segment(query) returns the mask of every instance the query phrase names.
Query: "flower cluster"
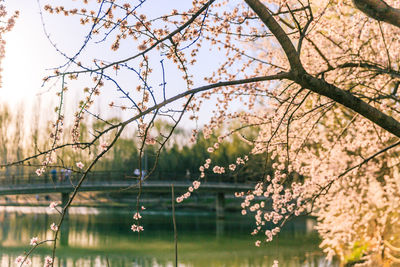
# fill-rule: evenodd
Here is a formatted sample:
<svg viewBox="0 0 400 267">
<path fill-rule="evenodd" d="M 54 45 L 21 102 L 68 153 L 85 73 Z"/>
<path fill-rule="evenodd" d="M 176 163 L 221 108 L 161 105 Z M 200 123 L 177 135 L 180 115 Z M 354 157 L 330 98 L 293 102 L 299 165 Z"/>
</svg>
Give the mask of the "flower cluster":
<svg viewBox="0 0 400 267">
<path fill-rule="evenodd" d="M 144 230 L 143 226 L 138 225 L 134 224 L 131 226 L 131 230 L 134 232 L 140 232 Z"/>
<path fill-rule="evenodd" d="M 218 166 L 214 166 L 213 168 L 213 172 L 217 174 L 221 174 L 225 173 L 225 168 L 223 167 Z"/>
<path fill-rule="evenodd" d="M 22 266 L 21 265 L 23 262 L 23 266 L 30 266 L 32 263 L 30 259 L 23 256 L 18 256 L 15 261 L 15 262 L 18 266 Z"/>
<path fill-rule="evenodd" d="M 179 203 L 180 203 L 185 199 L 189 198 L 191 196 L 191 192 L 189 191 L 180 196 L 176 198 L 176 202 Z M 189 188 L 191 188 L 190 186 Z"/>
<path fill-rule="evenodd" d="M 200 181 L 194 181 L 193 186 L 189 186 L 187 192 L 176 198 L 176 202 L 179 203 L 183 201 L 185 199 L 189 198 L 193 192 L 199 188 L 201 183 Z M 210 158 L 207 158 L 204 163 L 204 164 L 199 167 L 200 175 L 200 179 L 204 178 L 205 176 L 205 171 L 210 168 L 212 161 Z M 244 163 L 248 161 L 249 157 L 245 154 L 244 159 L 237 157 L 236 164 L 232 163 L 228 167 L 230 171 L 235 171 L 238 165 L 246 164 Z M 218 137 L 218 142 L 214 143 L 213 147 L 210 147 L 207 149 L 209 153 L 214 153 L 218 148 L 219 150 L 220 145 L 223 141 L 229 135 L 223 135 Z M 222 174 L 226 173 L 225 167 L 215 165 L 212 169 L 213 173 L 218 174 Z M 209 128 L 208 130 L 208 134 L 211 134 L 212 132 Z M 207 128 L 206 127 L 203 131 L 203 132 L 207 132 Z M 242 211 L 242 215 L 243 214 L 247 213 L 244 211 Z"/>
</svg>

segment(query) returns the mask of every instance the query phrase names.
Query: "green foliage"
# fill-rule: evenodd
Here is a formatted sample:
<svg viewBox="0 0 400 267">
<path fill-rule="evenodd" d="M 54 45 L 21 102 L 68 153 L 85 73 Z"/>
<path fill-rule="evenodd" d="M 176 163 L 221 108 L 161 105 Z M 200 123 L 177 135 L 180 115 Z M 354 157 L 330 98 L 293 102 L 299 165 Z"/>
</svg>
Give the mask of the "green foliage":
<svg viewBox="0 0 400 267">
<path fill-rule="evenodd" d="M 214 146 L 217 141 L 218 132 L 206 140 L 201 132 L 194 143 L 189 143 L 186 131 L 178 128 L 174 132 L 174 139 L 169 140 L 161 151 L 157 161 L 157 153 L 159 148 L 159 144 L 153 145 L 145 145 L 141 165 L 142 169 L 150 170 L 156 163 L 157 166 L 154 175 L 181 174 L 189 174 L 194 176 L 199 174 L 199 167 L 204 164 L 205 160 L 209 158 L 213 161 L 208 173 L 211 173 L 212 166 L 216 165 L 225 167 L 227 173 L 229 164 L 236 163 L 237 157 L 242 157 L 249 154 L 251 147 L 240 139 L 238 135 L 234 134 L 219 144 L 219 148 L 213 153 L 209 153 L 207 149 Z M 139 147 L 142 143 L 135 136 L 125 137 L 120 138 L 106 157 L 102 158 L 96 168 L 96 170 L 100 170 L 108 171 L 112 170 L 129 172 L 139 168 Z M 253 155 L 252 160 L 238 171 L 234 175 L 249 176 L 253 175 L 255 180 L 260 178 L 260 174 L 264 172 L 264 159 L 265 155 Z M 156 121 L 151 131 L 151 135 L 155 137 L 158 142 L 162 142 L 162 137 L 171 130 L 173 126 L 163 121 Z"/>
<path fill-rule="evenodd" d="M 346 255 L 344 261 L 345 265 L 347 266 L 351 266 L 357 263 L 358 263 L 362 262 L 362 258 L 365 254 L 365 253 L 368 249 L 368 244 L 363 242 L 362 242 L 359 241 L 355 242 L 351 251 L 350 254 Z"/>
<path fill-rule="evenodd" d="M 138 158 L 138 150 L 136 144 L 133 139 L 124 138 L 120 138 L 111 149 L 108 153 L 106 157 L 102 158 L 96 166 L 96 170 L 106 171 L 104 170 L 128 171 L 132 170 L 136 165 Z"/>
</svg>

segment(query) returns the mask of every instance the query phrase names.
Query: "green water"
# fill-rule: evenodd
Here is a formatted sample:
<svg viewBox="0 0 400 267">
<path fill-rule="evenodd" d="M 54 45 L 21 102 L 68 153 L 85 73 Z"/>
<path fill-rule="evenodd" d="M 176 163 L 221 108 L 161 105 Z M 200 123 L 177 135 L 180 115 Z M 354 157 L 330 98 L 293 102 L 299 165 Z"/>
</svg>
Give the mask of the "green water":
<svg viewBox="0 0 400 267">
<path fill-rule="evenodd" d="M 178 212 L 177 217 L 179 266 L 271 266 L 275 259 L 279 260 L 279 266 L 336 266 L 336 264 L 327 262 L 318 247 L 319 241 L 315 232 L 307 232 L 307 219 L 299 219 L 287 225 L 278 239 L 271 243 L 258 248 L 254 246 L 255 237 L 250 235 L 253 225 L 252 219 L 235 214 L 228 214 L 224 221 L 216 221 L 214 213 L 188 212 Z M 128 266 L 173 266 L 174 260 L 173 227 L 170 213 L 145 211 L 143 215 L 142 224 L 145 230 L 139 235 L 131 231 L 130 227 L 133 222 L 132 216 L 133 212 L 126 210 L 104 209 L 79 209 L 75 208 L 71 212 L 60 240 L 55 266 L 113 266 L 117 267 Z M 4 208 L 0 209 L 0 267 L 15 266 L 14 261 L 17 256 L 28 250 L 31 237 L 38 236 L 40 240 L 51 238 L 53 233 L 49 228 L 50 224 L 55 221 L 56 215 L 44 213 L 44 208 Z M 45 256 L 50 254 L 50 246 L 43 246 L 34 253 L 32 258 L 33 266 L 43 266 L 43 260 Z"/>
</svg>

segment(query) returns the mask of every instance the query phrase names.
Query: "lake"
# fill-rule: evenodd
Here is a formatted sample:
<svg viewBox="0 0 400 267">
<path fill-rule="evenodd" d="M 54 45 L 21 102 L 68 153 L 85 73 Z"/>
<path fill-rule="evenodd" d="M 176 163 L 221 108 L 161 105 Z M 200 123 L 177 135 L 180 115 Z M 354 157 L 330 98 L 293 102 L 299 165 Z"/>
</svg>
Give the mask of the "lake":
<svg viewBox="0 0 400 267">
<path fill-rule="evenodd" d="M 260 247 L 255 247 L 254 243 L 257 238 L 250 235 L 255 222 L 252 218 L 239 215 L 238 213 L 227 213 L 225 220 L 217 220 L 214 212 L 185 211 L 177 212 L 176 216 L 178 233 L 178 242 L 179 266 L 185 267 L 194 266 L 212 267 L 217 266 L 242 266 L 247 267 L 272 266 L 274 260 L 279 260 L 279 266 L 339 266 L 334 262 L 327 262 L 322 252 L 318 247 L 320 241 L 315 231 L 309 231 L 311 219 L 299 218 L 289 223 L 281 232 L 279 238 L 268 244 L 264 244 Z M 73 207 L 60 240 L 55 266 L 72 267 L 79 266 L 111 266 L 115 267 L 132 266 L 174 266 L 174 256 L 173 227 L 170 212 L 154 212 L 147 210 L 141 213 L 144 230 L 140 235 L 131 231 L 130 227 L 134 221 L 132 217 L 134 212 L 125 208 L 114 209 L 78 208 Z M 0 207 L 0 263 L 2 267 L 9 266 L 15 266 L 15 258 L 30 248 L 29 242 L 32 237 L 38 236 L 40 240 L 51 238 L 53 233 L 50 229 L 50 224 L 56 220 L 57 215 L 47 213 L 45 207 Z M 50 246 L 45 245 L 36 250 L 32 258 L 33 266 L 43 266 L 43 259 L 50 254 Z"/>
</svg>

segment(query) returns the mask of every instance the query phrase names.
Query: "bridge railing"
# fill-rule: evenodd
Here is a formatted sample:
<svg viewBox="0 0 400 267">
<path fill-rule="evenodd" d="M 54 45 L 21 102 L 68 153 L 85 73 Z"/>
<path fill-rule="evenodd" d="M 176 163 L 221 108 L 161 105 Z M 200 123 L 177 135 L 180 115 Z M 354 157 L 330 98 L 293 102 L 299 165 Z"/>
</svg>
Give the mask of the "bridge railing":
<svg viewBox="0 0 400 267">
<path fill-rule="evenodd" d="M 140 176 L 135 175 L 131 172 L 102 171 L 96 171 L 88 174 L 87 180 L 93 182 L 108 182 L 129 180 L 130 181 L 138 181 Z M 155 172 L 145 179 L 148 181 L 169 182 L 174 181 L 178 182 L 180 181 L 184 182 L 189 181 L 193 181 L 199 179 L 200 174 L 189 174 L 169 172 Z M 232 175 L 208 174 L 201 180 L 209 182 L 228 183 L 245 183 L 250 181 L 243 176 L 241 177 L 236 177 Z"/>
<path fill-rule="evenodd" d="M 4 173 L 0 174 L 0 185 L 4 186 L 8 186 L 26 184 L 51 184 L 66 183 L 73 182 L 75 185 L 81 177 L 81 173 L 70 173 L 66 171 L 51 171 L 46 172 L 40 176 L 37 176 L 35 172 L 29 173 Z M 96 171 L 88 173 L 86 183 L 108 183 L 128 181 L 138 181 L 139 177 L 132 172 L 120 171 Z M 172 182 L 174 181 L 189 182 L 199 179 L 199 174 L 195 173 L 191 174 L 168 172 L 155 172 L 148 177 L 145 181 Z M 245 176 L 241 176 L 225 174 L 225 175 L 209 173 L 203 178 L 201 180 L 209 182 L 224 183 L 245 183 L 254 182 L 253 180 L 249 179 Z"/>
</svg>

